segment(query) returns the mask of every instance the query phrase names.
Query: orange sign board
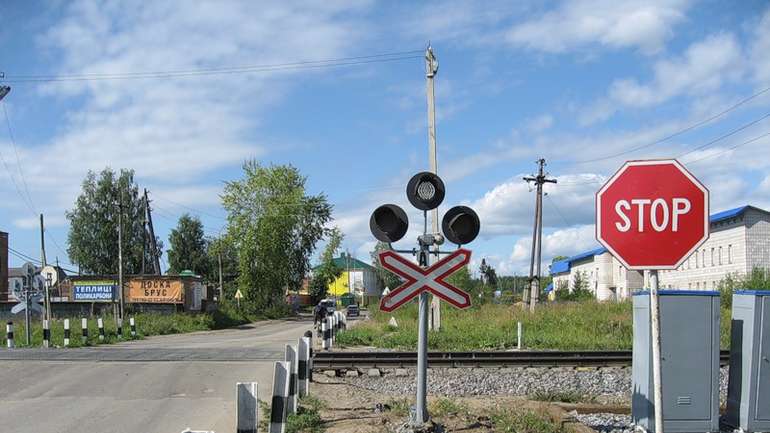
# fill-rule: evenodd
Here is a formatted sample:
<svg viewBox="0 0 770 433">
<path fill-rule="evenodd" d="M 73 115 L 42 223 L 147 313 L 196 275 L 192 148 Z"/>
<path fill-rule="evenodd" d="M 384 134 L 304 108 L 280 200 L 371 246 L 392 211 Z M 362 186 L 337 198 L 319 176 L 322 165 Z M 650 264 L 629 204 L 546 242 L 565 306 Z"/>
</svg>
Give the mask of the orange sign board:
<svg viewBox="0 0 770 433">
<path fill-rule="evenodd" d="M 158 279 L 137 279 L 129 281 L 129 287 L 128 302 L 147 303 L 183 303 L 183 286 L 182 281 L 178 280 Z"/>
</svg>

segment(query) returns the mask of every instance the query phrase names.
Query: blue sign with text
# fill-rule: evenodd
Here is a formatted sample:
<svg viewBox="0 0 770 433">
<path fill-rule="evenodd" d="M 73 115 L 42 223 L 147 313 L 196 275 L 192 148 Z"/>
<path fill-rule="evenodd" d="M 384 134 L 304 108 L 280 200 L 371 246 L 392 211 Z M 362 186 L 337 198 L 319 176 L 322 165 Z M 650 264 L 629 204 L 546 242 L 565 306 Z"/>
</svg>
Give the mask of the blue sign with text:
<svg viewBox="0 0 770 433">
<path fill-rule="evenodd" d="M 73 287 L 73 300 L 78 301 L 109 301 L 113 300 L 113 293 L 117 286 L 114 282 L 96 281 L 76 282 Z"/>
</svg>

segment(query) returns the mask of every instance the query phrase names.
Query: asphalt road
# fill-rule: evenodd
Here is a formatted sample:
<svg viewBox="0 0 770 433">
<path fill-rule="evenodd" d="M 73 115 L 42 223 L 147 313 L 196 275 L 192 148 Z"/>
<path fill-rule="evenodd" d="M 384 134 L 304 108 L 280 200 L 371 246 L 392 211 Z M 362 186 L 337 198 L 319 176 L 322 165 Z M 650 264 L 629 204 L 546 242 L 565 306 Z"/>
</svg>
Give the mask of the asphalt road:
<svg viewBox="0 0 770 433">
<path fill-rule="evenodd" d="M 285 344 L 294 344 L 312 325 L 312 321 L 269 321 L 234 329 L 159 337 L 107 346 L 77 349 L 0 349 L 0 432 L 21 433 L 178 433 L 188 427 L 194 430 L 213 430 L 218 433 L 235 432 L 235 382 L 259 382 L 259 399 L 269 402 L 274 361 L 283 360 Z"/>
</svg>

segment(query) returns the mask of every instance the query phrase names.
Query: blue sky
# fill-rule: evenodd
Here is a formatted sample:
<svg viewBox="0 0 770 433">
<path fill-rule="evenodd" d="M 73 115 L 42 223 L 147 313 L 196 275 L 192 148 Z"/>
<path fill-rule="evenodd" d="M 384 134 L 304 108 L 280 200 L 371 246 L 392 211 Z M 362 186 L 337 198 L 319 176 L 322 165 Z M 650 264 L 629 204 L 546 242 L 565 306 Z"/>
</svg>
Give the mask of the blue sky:
<svg viewBox="0 0 770 433">
<path fill-rule="evenodd" d="M 523 273 L 527 270 L 534 197 L 520 177 L 535 170 L 534 160 L 542 156 L 559 185 L 548 187 L 544 207 L 544 260 L 594 247 L 593 196 L 603 181 L 627 159 L 677 157 L 711 189 L 712 211 L 748 203 L 770 208 L 770 117 L 770 90 L 717 117 L 722 112 L 770 86 L 770 5 L 766 2 L 581 0 L 557 2 L 375 2 L 371 1 L 265 2 L 199 2 L 173 0 L 161 2 L 8 1 L 0 5 L 0 67 L 13 91 L 3 101 L 15 139 L 15 148 L 0 117 L 0 230 L 9 231 L 11 248 L 38 258 L 37 212 L 45 213 L 49 229 L 48 256 L 66 263 L 67 222 L 64 213 L 72 205 L 87 170 L 134 168 L 140 186 L 150 189 L 158 235 L 165 239 L 181 213 L 199 214 L 209 234 L 217 234 L 224 223 L 218 196 L 224 181 L 239 178 L 241 161 L 253 157 L 264 163 L 291 163 L 307 175 L 310 193 L 325 192 L 335 207 L 335 223 L 345 234 L 344 248 L 365 260 L 374 242 L 367 227 L 370 213 L 379 204 L 390 201 L 408 207 L 402 190 L 410 175 L 427 168 L 427 125 L 424 66 L 422 58 L 336 67 L 160 79 L 17 82 L 14 77 L 168 71 L 276 64 L 422 50 L 430 40 L 441 64 L 436 83 L 439 173 L 448 184 L 444 208 L 461 203 L 473 206 L 480 214 L 483 232 L 472 245 L 475 265 L 484 257 L 503 274 Z M 416 231 L 419 213 L 410 217 Z M 12 255 L 12 267 L 23 263 Z"/>
</svg>

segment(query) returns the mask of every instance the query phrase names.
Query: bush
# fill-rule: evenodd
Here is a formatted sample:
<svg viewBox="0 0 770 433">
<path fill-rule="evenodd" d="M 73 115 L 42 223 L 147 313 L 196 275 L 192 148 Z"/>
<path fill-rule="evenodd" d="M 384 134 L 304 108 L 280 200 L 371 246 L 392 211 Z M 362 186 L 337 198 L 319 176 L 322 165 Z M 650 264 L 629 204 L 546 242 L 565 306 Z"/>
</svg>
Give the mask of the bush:
<svg viewBox="0 0 770 433">
<path fill-rule="evenodd" d="M 728 275 L 719 283 L 718 287 L 720 292 L 721 304 L 724 308 L 731 308 L 732 304 L 732 296 L 735 290 L 770 290 L 770 270 L 758 267 L 754 267 L 748 275 L 743 276 L 737 273 Z"/>
</svg>

